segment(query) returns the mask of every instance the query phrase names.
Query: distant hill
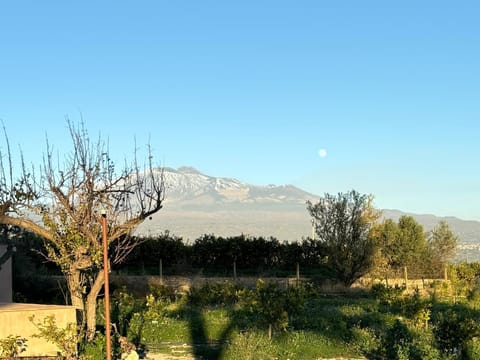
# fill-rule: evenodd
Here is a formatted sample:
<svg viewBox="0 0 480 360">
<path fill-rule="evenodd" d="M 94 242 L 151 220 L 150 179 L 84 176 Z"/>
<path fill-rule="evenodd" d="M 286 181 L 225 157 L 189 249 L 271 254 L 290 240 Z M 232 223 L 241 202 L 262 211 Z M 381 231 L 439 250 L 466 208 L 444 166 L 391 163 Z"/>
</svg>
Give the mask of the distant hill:
<svg viewBox="0 0 480 360">
<path fill-rule="evenodd" d="M 232 236 L 242 234 L 268 237 L 272 236 L 280 240 L 295 241 L 312 235 L 311 221 L 305 206 L 306 200 L 317 201 L 320 196 L 309 193 L 291 185 L 276 185 L 260 186 L 249 184 L 233 178 L 220 178 L 207 175 L 191 167 L 182 167 L 177 169 L 166 168 L 164 173 L 166 185 L 166 197 L 163 209 L 140 227 L 138 233 L 144 235 L 155 235 L 166 230 L 188 241 L 192 241 L 204 234 L 213 234 L 221 236 Z M 471 260 L 480 259 L 480 253 L 477 247 L 480 243 L 480 222 L 463 220 L 453 217 L 438 217 L 433 215 L 411 214 L 396 210 L 384 209 L 382 213 L 384 218 L 398 219 L 401 215 L 411 215 L 429 231 L 441 220 L 447 220 L 452 230 L 460 237 L 459 257 Z"/>
</svg>

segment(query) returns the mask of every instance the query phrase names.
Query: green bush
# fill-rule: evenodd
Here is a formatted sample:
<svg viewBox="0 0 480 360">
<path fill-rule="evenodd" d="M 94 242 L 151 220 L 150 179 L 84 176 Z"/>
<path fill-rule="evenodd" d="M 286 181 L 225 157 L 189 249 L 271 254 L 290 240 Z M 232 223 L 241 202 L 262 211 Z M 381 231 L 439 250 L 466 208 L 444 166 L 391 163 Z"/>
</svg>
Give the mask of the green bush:
<svg viewBox="0 0 480 360">
<path fill-rule="evenodd" d="M 402 360 L 437 360 L 441 358 L 440 353 L 435 346 L 433 336 L 427 331 L 415 331 L 415 329 L 410 329 L 405 322 L 397 319 L 391 328 L 387 332 L 383 338 L 378 349 L 369 354 L 370 358 L 375 359 Z"/>
<path fill-rule="evenodd" d="M 462 359 L 469 360 L 476 360 L 480 359 L 480 338 L 476 337 L 475 337 L 465 342 L 464 347 L 462 354 Z"/>
<path fill-rule="evenodd" d="M 161 285 L 149 285 L 149 294 L 153 295 L 156 298 L 161 300 L 174 302 L 174 301 L 178 300 L 178 296 L 179 296 L 176 290 L 173 286 Z"/>
<path fill-rule="evenodd" d="M 421 298 L 417 288 L 411 296 L 403 298 L 401 303 L 401 307 L 403 315 L 413 320 L 415 326 L 419 327 L 428 328 L 428 324 L 430 320 L 431 310 L 431 303 Z"/>
<path fill-rule="evenodd" d="M 68 323 L 64 329 L 58 326 L 54 315 L 48 316 L 37 322 L 35 320 L 35 315 L 33 315 L 28 318 L 36 328 L 38 332 L 33 335 L 33 337 L 45 339 L 48 342 L 56 345 L 60 350 L 61 355 L 67 360 L 72 360 L 77 359 L 77 346 L 83 336 L 78 329 L 76 323 Z"/>
<path fill-rule="evenodd" d="M 373 284 L 370 291 L 371 296 L 376 299 L 382 304 L 390 306 L 401 301 L 402 296 L 404 292 L 405 288 L 397 285 L 394 287 L 385 285 L 381 283 Z"/>
<path fill-rule="evenodd" d="M 366 328 L 361 328 L 355 325 L 351 330 L 351 343 L 354 348 L 358 349 L 358 351 L 366 355 L 374 353 L 377 351 L 380 345 L 380 340 L 372 329 Z"/>
<path fill-rule="evenodd" d="M 83 343 L 80 348 L 82 354 L 86 359 L 91 360 L 102 360 L 106 359 L 106 340 L 105 335 L 99 332 L 96 332 L 94 339 L 90 341 Z"/>
<path fill-rule="evenodd" d="M 466 309 L 460 308 L 450 309 L 436 314 L 434 330 L 435 339 L 439 349 L 446 355 L 451 355 L 456 356 L 462 352 L 466 343 L 476 337 L 480 336 L 480 325 L 477 319 L 472 318 L 472 315 Z"/>
<path fill-rule="evenodd" d="M 203 286 L 199 288 L 192 288 L 188 295 L 188 302 L 193 305 L 199 306 L 206 305 L 223 305 L 232 304 L 238 301 L 238 293 L 241 288 L 237 285 L 228 281 L 221 283 L 207 283 Z"/>
<path fill-rule="evenodd" d="M 25 351 L 26 351 L 27 345 L 26 346 L 27 339 L 20 336 L 9 335 L 8 337 L 0 340 L 0 357 L 9 360 L 15 358 L 20 354 Z"/>
</svg>

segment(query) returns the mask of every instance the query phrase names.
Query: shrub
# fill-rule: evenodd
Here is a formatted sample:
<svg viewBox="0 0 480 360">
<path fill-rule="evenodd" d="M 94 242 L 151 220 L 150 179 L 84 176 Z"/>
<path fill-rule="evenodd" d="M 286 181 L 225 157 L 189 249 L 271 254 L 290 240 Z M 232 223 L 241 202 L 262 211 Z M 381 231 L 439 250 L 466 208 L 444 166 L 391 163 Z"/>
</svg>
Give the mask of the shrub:
<svg viewBox="0 0 480 360">
<path fill-rule="evenodd" d="M 435 339 L 440 350 L 446 355 L 457 355 L 462 352 L 462 350 L 467 342 L 475 337 L 480 336 L 480 324 L 470 316 L 466 310 L 458 308 L 459 309 L 450 309 L 444 312 L 437 314 L 434 330 Z"/>
<path fill-rule="evenodd" d="M 358 349 L 362 353 L 366 355 L 373 353 L 378 350 L 378 348 L 380 345 L 380 340 L 375 334 L 373 330 L 368 328 L 362 328 L 355 325 L 351 330 L 351 342 L 354 348 Z"/>
<path fill-rule="evenodd" d="M 405 323 L 398 319 L 397 319 L 392 327 L 387 332 L 385 336 L 382 340 L 380 346 L 377 351 L 372 351 L 372 358 L 377 359 L 400 360 L 437 360 L 441 358 L 439 351 L 434 345 L 433 339 L 430 332 L 422 330 L 422 332 L 412 331 Z"/>
<path fill-rule="evenodd" d="M 27 339 L 20 336 L 9 335 L 8 337 L 0 340 L 0 357 L 9 360 L 15 358 L 20 354 L 25 351 L 26 351 L 27 345 L 26 346 Z"/>
<path fill-rule="evenodd" d="M 99 332 L 96 332 L 94 339 L 85 343 L 81 344 L 81 352 L 86 359 L 91 360 L 102 360 L 106 359 L 106 340 L 105 335 Z"/>
<path fill-rule="evenodd" d="M 474 337 L 466 342 L 462 353 L 462 359 L 469 360 L 475 360 L 480 359 L 480 338 L 476 337 Z"/>
<path fill-rule="evenodd" d="M 35 317 L 33 314 L 29 319 L 35 326 L 39 332 L 39 333 L 32 335 L 38 338 L 42 338 L 51 343 L 56 345 L 61 351 L 66 360 L 73 360 L 77 359 L 77 345 L 81 339 L 81 335 L 78 330 L 76 324 L 72 323 L 68 323 L 65 328 L 61 328 L 56 324 L 55 315 L 48 316 L 39 322 L 35 322 Z"/>
<path fill-rule="evenodd" d="M 392 305 L 396 303 L 400 302 L 402 295 L 404 292 L 405 288 L 397 285 L 394 287 L 385 285 L 381 283 L 378 283 L 371 286 L 370 294 L 382 304 L 387 305 Z"/>
<path fill-rule="evenodd" d="M 188 295 L 188 300 L 190 304 L 198 306 L 207 305 L 223 305 L 232 304 L 238 301 L 238 292 L 241 288 L 239 286 L 231 282 L 226 281 L 222 283 L 212 283 L 214 284 L 207 283 L 200 288 L 192 288 Z"/>
<path fill-rule="evenodd" d="M 415 326 L 419 327 L 428 328 L 428 324 L 430 320 L 431 310 L 430 311 L 431 305 L 428 301 L 421 299 L 418 289 L 416 289 L 412 296 L 404 298 L 402 302 L 402 313 L 407 317 L 414 321 Z"/>
</svg>

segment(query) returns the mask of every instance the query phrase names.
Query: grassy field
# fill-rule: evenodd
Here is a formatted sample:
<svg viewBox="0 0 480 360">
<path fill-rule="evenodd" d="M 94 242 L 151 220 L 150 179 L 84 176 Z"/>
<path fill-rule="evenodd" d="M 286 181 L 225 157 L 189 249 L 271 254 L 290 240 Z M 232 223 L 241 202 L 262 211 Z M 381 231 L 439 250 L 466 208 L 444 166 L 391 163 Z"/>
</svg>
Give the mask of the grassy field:
<svg viewBox="0 0 480 360">
<path fill-rule="evenodd" d="M 475 300 L 453 304 L 444 289 L 431 289 L 422 295 L 417 292 L 406 293 L 402 288 L 390 288 L 379 285 L 368 291 L 330 295 L 323 294 L 314 288 L 294 287 L 287 290 L 276 285 L 264 285 L 255 289 L 246 289 L 230 283 L 206 285 L 180 297 L 170 287 L 154 287 L 146 298 L 135 298 L 127 292 L 117 290 L 114 295 L 114 312 L 121 329 L 131 341 L 137 344 L 148 353 L 164 354 L 172 357 L 202 359 L 292 359 L 357 358 L 399 360 L 409 359 L 428 360 L 480 359 L 480 317 Z M 273 330 L 270 338 L 269 327 Z"/>
</svg>

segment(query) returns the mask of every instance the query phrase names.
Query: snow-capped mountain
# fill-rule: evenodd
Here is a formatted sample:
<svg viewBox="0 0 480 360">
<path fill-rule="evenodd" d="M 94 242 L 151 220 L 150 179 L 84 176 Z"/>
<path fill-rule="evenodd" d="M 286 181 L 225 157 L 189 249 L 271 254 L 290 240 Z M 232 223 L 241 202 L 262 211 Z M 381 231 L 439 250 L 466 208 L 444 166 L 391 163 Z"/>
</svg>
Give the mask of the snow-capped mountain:
<svg viewBox="0 0 480 360">
<path fill-rule="evenodd" d="M 243 204 L 250 205 L 254 204 L 273 205 L 280 204 L 284 206 L 289 205 L 297 206 L 301 204 L 304 208 L 306 200 L 313 200 L 319 197 L 306 192 L 291 185 L 275 186 L 276 185 L 260 186 L 253 185 L 231 178 L 219 178 L 206 175 L 191 167 L 182 167 L 178 169 L 166 168 L 164 172 L 166 191 L 165 207 L 184 207 L 187 205 L 209 206 L 214 205 L 237 204 L 235 205 Z"/>
<path fill-rule="evenodd" d="M 296 240 L 311 235 L 311 222 L 306 207 L 306 200 L 315 201 L 319 197 L 290 185 L 274 186 L 276 185 L 260 186 L 246 183 L 235 179 L 209 176 L 191 167 L 181 167 L 177 169 L 164 168 L 165 190 L 166 194 L 163 209 L 152 217 L 152 221 L 146 221 L 139 229 L 140 234 L 157 234 L 166 230 L 176 235 L 193 241 L 201 235 L 213 233 L 220 236 L 232 236 L 242 234 L 246 234 L 254 236 L 276 237 L 280 240 Z"/>
<path fill-rule="evenodd" d="M 311 219 L 306 208 L 306 200 L 317 201 L 319 196 L 304 191 L 292 185 L 280 185 L 258 186 L 230 178 L 208 176 L 191 167 L 182 167 L 177 169 L 165 168 L 164 173 L 166 196 L 163 209 L 154 215 L 152 219 L 143 223 L 138 230 L 138 234 L 155 235 L 167 230 L 187 241 L 192 241 L 205 234 L 214 234 L 220 236 L 235 236 L 243 233 L 252 236 L 274 237 L 280 240 L 293 241 L 312 236 Z M 443 217 L 407 213 L 397 210 L 383 210 L 383 218 L 391 218 L 396 221 L 401 215 L 412 215 L 428 232 L 442 220 L 446 220 L 452 229 L 460 238 L 460 249 L 463 254 L 462 258 L 480 259 L 480 221 L 466 221 L 452 217 Z"/>
</svg>

